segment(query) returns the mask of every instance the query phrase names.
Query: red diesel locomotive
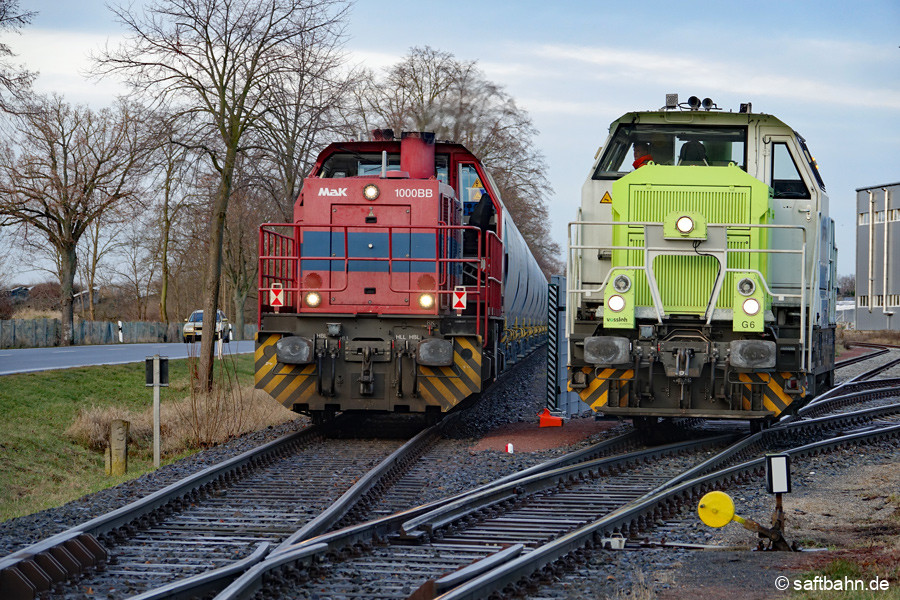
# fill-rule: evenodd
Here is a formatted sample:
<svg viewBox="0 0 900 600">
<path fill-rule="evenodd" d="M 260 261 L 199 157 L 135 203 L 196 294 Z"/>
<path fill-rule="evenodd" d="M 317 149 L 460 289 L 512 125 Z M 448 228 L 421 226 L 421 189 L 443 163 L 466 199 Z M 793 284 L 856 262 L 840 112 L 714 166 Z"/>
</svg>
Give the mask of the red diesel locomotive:
<svg viewBox="0 0 900 600">
<path fill-rule="evenodd" d="M 498 189 L 480 161 L 461 144 L 435 141 L 432 133 L 405 133 L 396 141 L 391 130 L 375 130 L 372 141 L 333 143 L 321 153 L 295 204 L 293 224 L 262 224 L 259 242 L 259 331 L 256 344 L 256 386 L 293 410 L 323 421 L 339 411 L 359 410 L 425 413 L 434 418 L 480 390 L 546 338 L 546 280 L 502 202 Z"/>
</svg>

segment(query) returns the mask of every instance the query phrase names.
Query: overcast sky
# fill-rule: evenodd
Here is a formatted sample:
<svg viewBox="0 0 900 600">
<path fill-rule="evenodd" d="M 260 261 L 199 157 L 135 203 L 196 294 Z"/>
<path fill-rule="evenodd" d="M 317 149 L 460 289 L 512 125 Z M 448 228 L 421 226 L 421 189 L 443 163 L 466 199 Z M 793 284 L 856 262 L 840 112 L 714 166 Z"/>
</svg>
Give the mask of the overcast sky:
<svg viewBox="0 0 900 600">
<path fill-rule="evenodd" d="M 752 102 L 754 110 L 776 115 L 806 138 L 826 184 L 838 233 L 840 274 L 854 273 L 856 188 L 900 182 L 900 8 L 899 0 L 722 2 L 526 0 L 506 1 L 357 0 L 350 15 L 347 45 L 354 61 L 377 68 L 394 63 L 413 46 L 428 45 L 477 62 L 489 78 L 501 84 L 531 116 L 541 135 L 536 140 L 549 165 L 552 229 L 554 237 L 564 248 L 566 223 L 573 219 L 595 153 L 607 136 L 609 123 L 632 109 L 659 109 L 668 93 L 712 98 L 721 108 L 736 110 L 740 102 Z M 108 41 L 115 44 L 122 32 L 102 0 L 21 0 L 22 7 L 40 12 L 20 36 L 5 36 L 23 64 L 40 72 L 39 90 L 60 92 L 71 102 L 107 105 L 120 89 L 113 81 L 91 82 L 84 78 L 88 54 Z"/>
</svg>

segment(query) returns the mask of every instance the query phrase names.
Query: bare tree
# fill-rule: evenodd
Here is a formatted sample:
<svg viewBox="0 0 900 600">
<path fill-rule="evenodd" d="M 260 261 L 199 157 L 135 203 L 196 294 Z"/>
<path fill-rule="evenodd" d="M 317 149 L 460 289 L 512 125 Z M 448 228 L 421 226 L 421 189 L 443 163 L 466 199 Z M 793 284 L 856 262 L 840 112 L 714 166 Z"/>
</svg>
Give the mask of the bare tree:
<svg viewBox="0 0 900 600">
<path fill-rule="evenodd" d="M 117 19 L 131 32 L 128 41 L 118 49 L 104 51 L 97 61 L 98 74 L 122 73 L 136 90 L 172 106 L 176 114 L 190 116 L 193 124 L 211 142 L 201 146 L 219 176 L 217 191 L 212 205 L 209 234 L 210 245 L 205 269 L 204 314 L 210 319 L 217 311 L 221 280 L 222 244 L 225 220 L 238 155 L 245 150 L 246 135 L 270 108 L 269 90 L 274 76 L 295 69 L 296 47 L 302 45 L 305 31 L 320 30 L 331 36 L 341 36 L 340 27 L 348 6 L 341 0 L 160 0 L 147 6 L 113 6 Z M 212 388 L 213 336 L 202 336 L 198 377 L 200 385 L 207 390 Z"/>
<path fill-rule="evenodd" d="M 426 47 L 412 47 L 408 56 L 386 70 L 383 77 L 363 77 L 356 94 L 359 124 L 366 130 L 386 126 L 397 130 L 434 131 L 437 137 L 461 143 L 477 155 L 490 170 L 499 187 L 504 202 L 546 274 L 558 273 L 562 267 L 559 245 L 549 237 L 548 198 L 552 192 L 546 174 L 546 160 L 533 144 L 537 132 L 530 118 L 500 86 L 488 80 L 473 61 L 460 61 L 450 53 Z"/>
<path fill-rule="evenodd" d="M 233 322 L 239 339 L 243 339 L 245 305 L 250 293 L 257 287 L 258 261 L 258 225 L 264 221 L 264 203 L 260 197 L 262 189 L 257 186 L 244 184 L 237 187 L 229 211 L 225 229 L 223 271 L 230 288 L 234 314 Z"/>
<path fill-rule="evenodd" d="M 13 113 L 16 109 L 14 105 L 21 100 L 30 89 L 36 73 L 28 71 L 24 67 L 13 64 L 11 59 L 15 56 L 11 49 L 7 44 L 0 42 L 0 110 Z M 18 33 L 21 28 L 30 23 L 32 18 L 38 13 L 32 11 L 20 11 L 18 0 L 0 0 L 0 33 L 9 32 Z"/>
<path fill-rule="evenodd" d="M 89 226 L 82 237 L 78 253 L 81 258 L 78 264 L 78 273 L 87 295 L 88 313 L 88 318 L 92 321 L 96 320 L 95 309 L 95 292 L 100 279 L 100 271 L 104 260 L 115 249 L 116 235 L 105 218 L 98 218 Z M 84 316 L 84 301 L 82 301 L 82 319 Z M 116 225 L 121 221 L 115 220 Z"/>
<path fill-rule="evenodd" d="M 168 114 L 159 114 L 154 117 L 154 136 L 156 140 L 152 161 L 154 176 L 151 188 L 156 194 L 155 208 L 157 212 L 156 230 L 158 247 L 156 253 L 159 263 L 160 274 L 159 283 L 159 306 L 160 320 L 168 324 L 170 320 L 168 310 L 169 287 L 170 283 L 170 260 L 173 230 L 179 218 L 187 212 L 202 210 L 195 199 L 195 193 L 191 184 L 197 179 L 199 166 L 197 159 L 201 157 L 184 143 L 186 141 L 179 133 L 184 125 L 178 118 Z"/>
<path fill-rule="evenodd" d="M 855 296 L 856 282 L 855 274 L 849 275 L 842 275 L 837 278 L 837 285 L 838 295 L 842 297 L 848 297 Z"/>
<path fill-rule="evenodd" d="M 155 282 L 155 275 L 157 271 L 159 262 L 156 253 L 157 249 L 152 240 L 147 237 L 146 231 L 153 228 L 149 223 L 139 217 L 127 222 L 119 231 L 119 240 L 114 249 L 116 257 L 116 274 L 124 283 L 123 287 L 133 296 L 135 311 L 132 316 L 137 320 L 147 320 L 148 316 L 149 301 Z"/>
<path fill-rule="evenodd" d="M 358 84 L 358 74 L 344 70 L 345 58 L 337 46 L 338 38 L 323 35 L 321 29 L 308 32 L 306 43 L 296 48 L 295 62 L 299 66 L 295 71 L 274 73 L 270 87 L 271 106 L 257 131 L 259 136 L 257 160 L 248 161 L 248 167 L 255 168 L 256 182 L 268 191 L 278 213 L 271 217 L 284 222 L 292 222 L 294 203 L 299 194 L 303 179 L 311 169 L 319 151 L 332 141 L 344 136 L 346 120 L 342 113 L 347 110 L 346 99 L 350 97 L 353 87 Z"/>
<path fill-rule="evenodd" d="M 23 225 L 26 235 L 37 233 L 57 255 L 61 289 L 62 343 L 69 346 L 72 342 L 73 310 L 73 288 L 77 265 L 77 247 L 86 230 L 108 211 L 136 198 L 138 191 L 136 184 L 144 167 L 145 148 L 139 111 L 135 106 L 122 101 L 113 108 L 95 112 L 85 107 L 68 105 L 60 96 L 37 97 L 14 122 L 18 134 L 17 151 L 7 147 L 0 163 L 0 224 Z"/>
</svg>

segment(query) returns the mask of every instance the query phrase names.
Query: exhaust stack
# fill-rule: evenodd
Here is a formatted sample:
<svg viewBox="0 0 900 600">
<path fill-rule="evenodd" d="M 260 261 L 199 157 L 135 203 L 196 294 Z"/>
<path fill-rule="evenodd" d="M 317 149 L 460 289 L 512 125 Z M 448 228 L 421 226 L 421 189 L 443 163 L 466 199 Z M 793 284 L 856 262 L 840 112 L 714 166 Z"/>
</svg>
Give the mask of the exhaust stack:
<svg viewBox="0 0 900 600">
<path fill-rule="evenodd" d="M 401 160 L 400 170 L 409 174 L 411 179 L 427 179 L 435 176 L 434 162 L 435 158 L 435 134 L 431 132 L 402 132 L 401 137 Z"/>
</svg>

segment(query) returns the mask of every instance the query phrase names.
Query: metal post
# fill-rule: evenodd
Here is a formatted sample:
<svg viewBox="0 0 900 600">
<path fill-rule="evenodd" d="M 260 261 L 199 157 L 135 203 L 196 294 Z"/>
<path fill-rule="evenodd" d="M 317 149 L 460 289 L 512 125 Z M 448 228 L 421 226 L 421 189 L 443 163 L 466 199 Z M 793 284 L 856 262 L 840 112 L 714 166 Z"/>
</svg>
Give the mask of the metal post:
<svg viewBox="0 0 900 600">
<path fill-rule="evenodd" d="M 548 288 L 548 338 L 547 361 L 547 392 L 546 405 L 552 411 L 557 410 L 559 390 L 558 383 L 559 359 L 558 320 L 558 310 L 559 288 L 557 284 L 549 283 Z"/>
<path fill-rule="evenodd" d="M 160 463 L 160 368 L 160 357 L 158 354 L 153 356 L 153 435 L 154 467 L 159 469 Z"/>
<path fill-rule="evenodd" d="M 160 465 L 160 387 L 164 386 L 168 387 L 168 357 L 162 357 L 158 354 L 151 357 L 147 357 L 145 363 L 145 385 L 148 387 L 153 387 L 153 404 L 152 408 L 153 416 L 153 431 L 154 465 L 157 469 Z"/>
</svg>

